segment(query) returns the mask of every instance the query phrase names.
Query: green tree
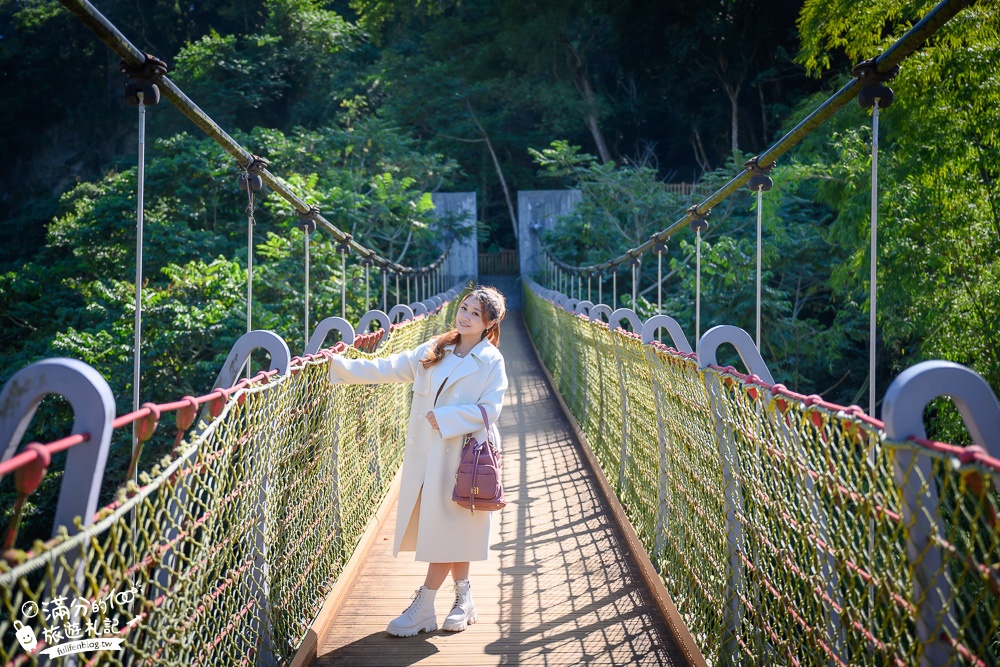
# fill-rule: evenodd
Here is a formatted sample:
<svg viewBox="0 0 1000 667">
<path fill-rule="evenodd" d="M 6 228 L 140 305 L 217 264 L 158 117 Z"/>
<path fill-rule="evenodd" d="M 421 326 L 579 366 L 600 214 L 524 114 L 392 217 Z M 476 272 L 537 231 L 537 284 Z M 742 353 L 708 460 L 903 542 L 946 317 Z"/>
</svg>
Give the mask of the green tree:
<svg viewBox="0 0 1000 667">
<path fill-rule="evenodd" d="M 942 358 L 969 365 L 983 375 L 992 387 L 1000 388 L 1000 262 L 1000 110 L 1000 86 L 995 65 L 1000 55 L 1000 24 L 996 2 L 979 2 L 961 11 L 921 48 L 919 56 L 906 60 L 891 86 L 895 92 L 895 104 L 881 112 L 879 236 L 879 330 L 890 359 L 887 369 L 891 375 L 923 359 Z M 833 177 L 816 195 L 838 212 L 833 232 L 852 253 L 833 275 L 836 286 L 843 294 L 857 294 L 867 287 L 869 232 L 869 164 L 870 126 L 865 113 L 855 107 L 845 113 L 854 129 L 832 126 L 819 133 L 813 146 L 815 159 L 835 166 Z M 929 2 L 822 3 L 807 1 L 800 20 L 803 49 L 799 60 L 814 73 L 829 67 L 840 50 L 855 62 L 884 50 L 935 3 Z M 948 440 L 966 437 L 951 413 L 937 421 L 935 436 Z M 878 378 L 884 388 L 889 376 Z"/>
</svg>

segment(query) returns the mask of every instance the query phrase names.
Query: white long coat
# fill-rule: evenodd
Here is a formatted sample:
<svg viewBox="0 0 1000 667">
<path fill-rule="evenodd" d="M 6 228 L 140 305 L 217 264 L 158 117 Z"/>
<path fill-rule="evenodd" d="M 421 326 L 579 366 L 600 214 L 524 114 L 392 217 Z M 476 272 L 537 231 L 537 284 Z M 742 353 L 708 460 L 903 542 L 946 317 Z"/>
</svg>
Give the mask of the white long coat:
<svg viewBox="0 0 1000 667">
<path fill-rule="evenodd" d="M 431 343 L 426 343 L 410 351 L 379 359 L 347 359 L 335 354 L 330 365 L 330 381 L 358 384 L 413 382 L 413 392 L 405 446 L 394 543 L 394 557 L 401 551 L 415 551 L 415 560 L 426 562 L 460 562 L 486 560 L 489 552 L 491 512 L 465 510 L 451 500 L 464 437 L 471 432 L 480 442 L 486 435 L 478 404 L 486 409 L 495 443 L 499 448 L 500 440 L 496 425 L 508 384 L 503 357 L 498 349 L 484 337 L 463 359 L 453 355 L 454 345 L 446 346 L 443 360 L 426 370 L 419 362 Z M 424 416 L 432 409 L 440 430 L 433 430 Z"/>
</svg>

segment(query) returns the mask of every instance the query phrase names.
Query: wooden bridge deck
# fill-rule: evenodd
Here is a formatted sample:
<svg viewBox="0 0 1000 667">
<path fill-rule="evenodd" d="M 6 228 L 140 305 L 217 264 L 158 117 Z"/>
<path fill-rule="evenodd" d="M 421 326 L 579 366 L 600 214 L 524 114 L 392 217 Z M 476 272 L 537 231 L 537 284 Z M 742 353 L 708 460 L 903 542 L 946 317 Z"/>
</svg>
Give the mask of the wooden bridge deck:
<svg viewBox="0 0 1000 667">
<path fill-rule="evenodd" d="M 598 485 L 536 359 L 519 312 L 512 312 L 504 324 L 501 344 L 511 383 L 499 424 L 503 439 L 504 477 L 509 505 L 495 517 L 494 543 L 489 561 L 473 563 L 470 579 L 480 621 L 462 633 L 439 632 L 398 639 L 385 633 L 385 625 L 406 607 L 414 590 L 422 583 L 426 565 L 391 555 L 394 512 L 385 522 L 326 635 L 318 638 L 316 666 L 475 665 L 686 665 L 603 499 Z M 452 606 L 450 579 L 436 596 L 439 624 Z"/>
</svg>

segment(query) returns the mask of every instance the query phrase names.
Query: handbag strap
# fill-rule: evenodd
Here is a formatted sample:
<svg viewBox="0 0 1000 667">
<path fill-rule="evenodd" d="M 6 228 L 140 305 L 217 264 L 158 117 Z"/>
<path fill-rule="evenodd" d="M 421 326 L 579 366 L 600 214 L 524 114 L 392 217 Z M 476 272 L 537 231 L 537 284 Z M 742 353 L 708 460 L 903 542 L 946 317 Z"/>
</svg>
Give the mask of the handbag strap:
<svg viewBox="0 0 1000 667">
<path fill-rule="evenodd" d="M 496 450 L 496 446 L 492 439 L 492 434 L 490 429 L 490 425 L 485 408 L 481 405 L 478 405 L 482 416 L 485 428 L 486 434 L 486 439 L 485 443 L 492 449 Z"/>
<path fill-rule="evenodd" d="M 481 405 L 477 405 L 481 413 L 487 433 L 487 437 L 489 438 L 489 429 L 490 427 L 487 414 L 485 408 Z"/>
</svg>

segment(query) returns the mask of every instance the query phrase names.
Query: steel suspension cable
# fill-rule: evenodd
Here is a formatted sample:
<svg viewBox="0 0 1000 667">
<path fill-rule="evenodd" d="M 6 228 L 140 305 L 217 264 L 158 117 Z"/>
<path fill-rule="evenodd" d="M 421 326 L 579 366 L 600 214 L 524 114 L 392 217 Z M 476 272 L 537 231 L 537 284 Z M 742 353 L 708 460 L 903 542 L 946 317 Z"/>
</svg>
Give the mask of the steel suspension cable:
<svg viewBox="0 0 1000 667">
<path fill-rule="evenodd" d="M 877 232 L 878 210 L 877 206 L 878 198 L 878 140 L 879 118 L 879 104 L 880 100 L 876 97 L 873 107 L 872 157 L 871 164 L 872 173 L 871 204 L 871 235 L 870 258 L 870 310 L 869 333 L 869 415 L 875 416 L 876 391 L 876 334 L 877 294 Z"/>
<path fill-rule="evenodd" d="M 144 93 L 140 91 L 137 95 L 139 100 L 138 109 L 138 144 L 136 232 L 135 316 L 134 333 L 133 411 L 139 410 L 140 387 L 142 324 L 142 291 L 143 257 L 144 205 L 144 163 L 146 107 L 144 101 Z M 132 445 L 132 456 L 134 460 L 139 444 L 139 424 L 133 424 Z M 138 470 L 133 464 L 132 476 L 134 481 Z"/>
<path fill-rule="evenodd" d="M 365 301 L 364 310 L 366 313 L 369 309 L 370 301 L 370 266 L 367 262 L 364 264 L 365 276 Z"/>
<path fill-rule="evenodd" d="M 663 252 L 661 251 L 657 253 L 658 264 L 657 269 L 657 314 L 662 314 L 662 266 Z"/>
<path fill-rule="evenodd" d="M 252 329 L 252 305 L 253 263 L 253 229 L 255 224 L 254 213 L 254 196 L 249 184 L 247 185 L 249 201 L 247 211 L 248 218 L 247 223 L 247 237 L 248 241 L 247 250 L 247 304 L 246 327 L 248 334 Z"/>
<path fill-rule="evenodd" d="M 346 319 L 346 285 L 347 281 L 346 260 L 347 250 L 342 248 L 341 253 L 342 264 L 341 269 L 342 278 L 341 291 L 341 317 Z"/>
<path fill-rule="evenodd" d="M 762 266 L 762 207 L 763 185 L 757 188 L 757 218 L 756 223 L 757 227 L 756 260 L 756 345 L 759 351 L 761 348 L 761 306 L 762 290 L 761 286 Z"/>
<path fill-rule="evenodd" d="M 632 264 L 631 270 L 632 272 L 632 311 L 638 312 L 637 298 L 638 294 L 638 280 L 637 273 L 640 266 L 637 257 Z"/>
<path fill-rule="evenodd" d="M 696 319 L 696 333 L 695 340 L 700 342 L 700 300 L 701 292 L 700 288 L 701 280 L 701 229 L 696 230 Z"/>
<path fill-rule="evenodd" d="M 310 281 L 310 231 L 308 225 L 303 226 L 304 238 L 304 335 L 305 341 L 303 350 L 308 346 L 310 336 L 309 315 Z"/>
</svg>

